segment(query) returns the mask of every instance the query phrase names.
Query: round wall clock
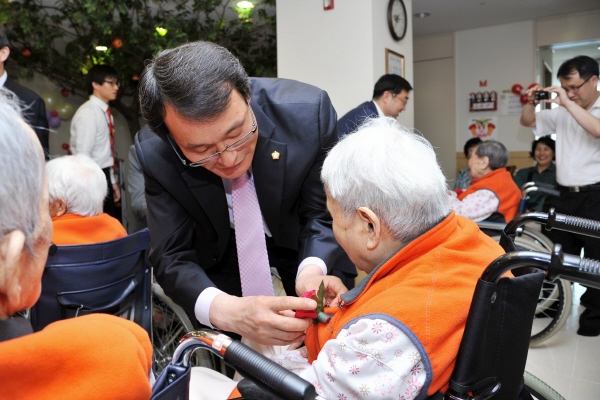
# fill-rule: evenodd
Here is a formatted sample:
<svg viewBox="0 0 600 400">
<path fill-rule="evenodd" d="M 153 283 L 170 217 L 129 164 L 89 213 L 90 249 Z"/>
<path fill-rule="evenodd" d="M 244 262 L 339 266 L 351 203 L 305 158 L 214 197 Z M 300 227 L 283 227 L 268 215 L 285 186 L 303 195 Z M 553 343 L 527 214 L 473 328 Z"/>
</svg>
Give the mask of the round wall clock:
<svg viewBox="0 0 600 400">
<path fill-rule="evenodd" d="M 397 41 L 401 40 L 405 36 L 408 24 L 407 20 L 407 16 L 405 6 L 402 0 L 390 0 L 388 6 L 388 26 L 391 34 L 393 38 Z"/>
</svg>

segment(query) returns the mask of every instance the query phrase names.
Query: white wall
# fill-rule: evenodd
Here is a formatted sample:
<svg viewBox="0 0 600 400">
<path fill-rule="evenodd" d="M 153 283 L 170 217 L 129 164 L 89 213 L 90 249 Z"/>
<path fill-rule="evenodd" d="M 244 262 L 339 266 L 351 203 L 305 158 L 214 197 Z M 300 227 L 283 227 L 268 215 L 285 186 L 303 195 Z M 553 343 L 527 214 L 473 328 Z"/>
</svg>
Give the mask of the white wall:
<svg viewBox="0 0 600 400">
<path fill-rule="evenodd" d="M 497 127 L 492 138 L 505 144 L 510 151 L 529 149 L 532 138 L 531 130 L 520 126 L 518 116 L 502 116 L 500 111 L 484 112 L 469 112 L 469 93 L 480 91 L 495 91 L 500 95 L 503 90 L 510 90 L 513 84 L 518 83 L 525 87 L 534 82 L 532 74 L 534 70 L 534 21 L 515 23 L 455 32 L 456 88 L 456 151 L 461 151 L 465 141 L 472 137 L 468 129 L 469 118 L 479 118 L 497 117 Z M 480 87 L 478 82 L 487 80 L 487 87 Z"/>
<path fill-rule="evenodd" d="M 331 98 L 339 117 L 362 102 L 371 99 L 374 84 L 379 77 L 385 73 L 385 47 L 405 56 L 405 78 L 412 83 L 413 76 L 412 61 L 412 32 L 411 15 L 412 5 L 410 0 L 405 0 L 409 24 L 405 38 L 399 42 L 393 40 L 387 28 L 387 0 L 351 0 L 337 1 L 333 10 L 323 10 L 323 0 L 306 0 L 300 1 L 278 0 L 276 5 L 277 15 L 278 77 L 294 79 L 315 85 L 327 91 Z M 402 113 L 398 119 L 403 124 L 412 127 L 414 123 L 414 110 L 410 102 L 407 110 Z"/>
</svg>

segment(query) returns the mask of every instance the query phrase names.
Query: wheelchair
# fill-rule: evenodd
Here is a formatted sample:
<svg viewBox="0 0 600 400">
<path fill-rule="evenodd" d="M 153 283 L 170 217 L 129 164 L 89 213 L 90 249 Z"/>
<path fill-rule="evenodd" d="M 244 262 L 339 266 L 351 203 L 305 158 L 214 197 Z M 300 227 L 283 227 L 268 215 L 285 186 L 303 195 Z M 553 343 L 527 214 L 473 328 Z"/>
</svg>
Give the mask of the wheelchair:
<svg viewBox="0 0 600 400">
<path fill-rule="evenodd" d="M 545 342 L 559 332 L 567 322 L 572 306 L 572 283 L 565 279 L 557 279 L 553 281 L 545 281 L 541 289 L 531 334 L 530 346 L 535 347 Z M 546 252 L 550 253 L 554 247 L 551 240 L 543 234 L 543 230 L 535 229 L 532 225 L 537 225 L 537 221 L 525 220 L 514 228 L 515 237 L 514 242 L 519 249 Z M 529 182 L 522 186 L 523 195 L 519 207 L 519 216 L 524 214 L 529 193 L 537 191 L 557 197 L 560 193 L 550 186 Z M 482 221 L 477 224 L 486 233 L 499 242 L 501 233 L 507 225 L 503 223 Z"/>
<path fill-rule="evenodd" d="M 531 221 L 545 225 L 547 229 L 559 229 L 600 238 L 600 222 L 591 221 L 556 213 L 552 209 L 548 214 L 536 212 L 523 214 L 507 224 L 500 236 L 500 244 L 508 251 L 491 263 L 482 274 L 476 287 L 453 373 L 446 393 L 438 393 L 427 400 L 522 399 L 555 400 L 564 398 L 549 386 L 524 370 L 528 351 L 531 327 L 539 306 L 538 299 L 544 280 L 565 279 L 595 287 L 600 288 L 600 262 L 563 253 L 560 244 L 554 244 L 551 251 L 520 249 L 517 232 L 527 222 Z M 218 355 L 246 378 L 237 386 L 245 399 L 318 399 L 314 386 L 240 343 L 232 340 L 215 331 L 203 330 L 188 333 L 182 339 L 174 354 L 172 362 L 158 381 L 152 399 L 159 399 L 162 390 L 169 389 L 169 381 L 174 384 L 185 382 L 181 380 L 187 370 L 188 359 L 196 348 L 205 348 Z M 514 278 L 504 277 L 508 271 L 513 272 Z"/>
<path fill-rule="evenodd" d="M 108 313 L 128 319 L 143 327 L 149 333 L 153 346 L 153 372 L 157 376 L 163 368 L 171 362 L 171 357 L 182 335 L 194 329 L 192 324 L 185 312 L 166 295 L 157 283 L 153 282 L 151 267 L 146 263 L 146 250 L 149 244 L 148 228 L 116 240 L 102 243 L 79 245 L 56 246 L 56 251 L 48 257 L 42 278 L 42 292 L 38 301 L 27 313 L 34 331 L 39 331 L 49 324 L 62 319 L 71 318 L 92 313 Z M 206 352 L 198 352 L 194 358 L 194 365 L 215 369 L 222 368 L 220 360 Z"/>
</svg>

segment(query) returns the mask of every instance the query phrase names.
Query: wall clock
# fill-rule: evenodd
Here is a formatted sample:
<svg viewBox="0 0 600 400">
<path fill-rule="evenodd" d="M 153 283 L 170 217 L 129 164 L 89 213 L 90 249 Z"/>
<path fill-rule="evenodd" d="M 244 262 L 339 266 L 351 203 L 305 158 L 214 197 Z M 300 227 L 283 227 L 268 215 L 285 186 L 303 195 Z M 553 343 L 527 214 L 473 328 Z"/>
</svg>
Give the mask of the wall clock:
<svg viewBox="0 0 600 400">
<path fill-rule="evenodd" d="M 390 0 L 388 6 L 388 26 L 391 34 L 393 38 L 397 41 L 401 40 L 405 36 L 408 24 L 407 19 L 406 9 L 404 4 L 402 0 Z"/>
</svg>

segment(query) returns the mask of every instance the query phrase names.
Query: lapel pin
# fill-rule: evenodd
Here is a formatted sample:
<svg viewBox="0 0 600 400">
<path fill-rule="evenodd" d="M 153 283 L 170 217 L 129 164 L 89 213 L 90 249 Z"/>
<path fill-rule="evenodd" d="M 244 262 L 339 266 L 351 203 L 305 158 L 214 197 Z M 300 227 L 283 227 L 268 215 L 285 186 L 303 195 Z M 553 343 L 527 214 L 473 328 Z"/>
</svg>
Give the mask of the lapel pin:
<svg viewBox="0 0 600 400">
<path fill-rule="evenodd" d="M 279 160 L 280 156 L 280 153 L 276 151 L 275 151 L 271 153 L 272 159 L 275 160 Z"/>
</svg>

